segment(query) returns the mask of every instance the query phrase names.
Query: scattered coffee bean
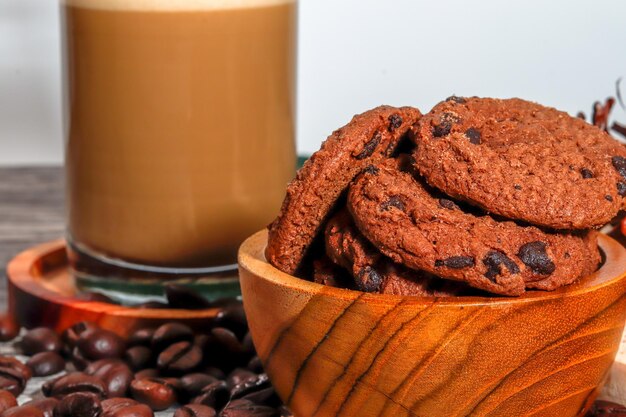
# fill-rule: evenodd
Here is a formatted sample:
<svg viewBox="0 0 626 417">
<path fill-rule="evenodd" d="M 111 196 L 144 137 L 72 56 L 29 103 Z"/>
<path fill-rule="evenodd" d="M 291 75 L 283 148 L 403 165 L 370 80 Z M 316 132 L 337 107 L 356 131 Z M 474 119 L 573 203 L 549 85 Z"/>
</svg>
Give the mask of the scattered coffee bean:
<svg viewBox="0 0 626 417">
<path fill-rule="evenodd" d="M 101 417 L 154 417 L 154 412 L 146 405 L 129 398 L 111 398 L 101 402 L 102 408 L 102 413 Z"/>
<path fill-rule="evenodd" d="M 129 337 L 127 342 L 127 346 L 132 347 L 139 346 L 150 347 L 155 330 L 150 328 L 144 328 L 136 331 L 132 333 Z"/>
<path fill-rule="evenodd" d="M 152 342 L 152 346 L 153 350 L 159 353 L 172 344 L 183 341 L 193 341 L 194 337 L 193 331 L 189 326 L 179 323 L 174 322 L 165 324 L 156 329 L 153 335 Z"/>
<path fill-rule="evenodd" d="M 39 409 L 31 405 L 21 405 L 23 406 L 14 407 L 7 410 L 1 413 L 0 417 L 45 417 L 43 412 Z"/>
<path fill-rule="evenodd" d="M 556 267 L 547 254 L 546 250 L 547 246 L 544 242 L 538 241 L 534 241 L 523 245 L 520 249 L 517 255 L 523 263 L 531 269 L 535 274 L 547 275 L 551 274 L 555 271 Z"/>
<path fill-rule="evenodd" d="M 199 395 L 192 399 L 192 403 L 197 404 L 201 404 L 209 406 L 219 410 L 230 400 L 230 393 L 225 381 L 216 381 L 204 387 Z"/>
<path fill-rule="evenodd" d="M 89 362 L 83 355 L 80 349 L 76 346 L 72 350 L 70 355 L 71 361 L 75 368 L 80 371 L 84 370 L 87 366 L 88 366 Z"/>
<path fill-rule="evenodd" d="M 247 369 L 255 373 L 262 373 L 263 371 L 263 366 L 261 361 L 259 357 L 255 356 L 248 362 Z"/>
<path fill-rule="evenodd" d="M 138 345 L 130 348 L 126 351 L 124 355 L 124 359 L 129 366 L 135 371 L 146 368 L 152 365 L 153 361 L 152 354 L 152 350 L 145 346 Z"/>
<path fill-rule="evenodd" d="M 118 335 L 108 330 L 98 328 L 90 330 L 81 333 L 76 345 L 82 355 L 89 360 L 94 360 L 110 358 L 121 358 L 125 350 L 125 341 Z"/>
<path fill-rule="evenodd" d="M 34 354 L 47 351 L 60 353 L 62 348 L 62 341 L 58 334 L 53 329 L 42 327 L 38 327 L 27 332 L 19 343 L 19 346 L 24 354 L 30 356 L 34 355 Z"/>
<path fill-rule="evenodd" d="M 180 378 L 181 394 L 181 401 L 187 401 L 194 397 L 198 396 L 201 392 L 203 388 L 210 384 L 219 381 L 216 378 L 205 373 L 192 373 L 184 376 Z"/>
<path fill-rule="evenodd" d="M 160 370 L 168 374 L 177 374 L 190 372 L 196 368 L 202 361 L 202 352 L 199 347 L 188 341 L 181 341 L 171 345 L 160 353 L 157 359 L 157 365 Z"/>
<path fill-rule="evenodd" d="M 81 334 L 87 331 L 92 330 L 98 328 L 95 324 L 91 322 L 83 321 L 84 322 L 79 322 L 66 329 L 62 334 L 62 341 L 65 343 L 64 350 L 67 354 L 71 354 L 72 351 L 76 345 Z"/>
<path fill-rule="evenodd" d="M 137 372 L 135 375 L 135 379 L 150 378 L 155 378 L 159 376 L 159 372 L 157 369 L 153 368 L 148 368 Z"/>
<path fill-rule="evenodd" d="M 242 368 L 236 368 L 229 374 L 226 380 L 227 385 L 229 389 L 230 389 L 252 377 L 256 377 L 256 374 L 246 369 Z"/>
<path fill-rule="evenodd" d="M 226 374 L 220 369 L 216 367 L 212 366 L 208 366 L 202 370 L 202 372 L 211 376 L 219 380 L 223 380 L 226 379 Z"/>
<path fill-rule="evenodd" d="M 18 373 L 21 379 L 28 381 L 32 376 L 32 372 L 30 368 L 14 357 L 0 356 L 0 369 L 4 368 L 8 368 L 13 369 Z"/>
<path fill-rule="evenodd" d="M 174 417 L 215 417 L 217 414 L 214 408 L 205 405 L 199 404 L 189 404 L 180 408 L 175 412 Z"/>
<path fill-rule="evenodd" d="M 32 371 L 33 375 L 39 377 L 47 376 L 55 374 L 64 370 L 66 365 L 64 360 L 57 352 L 41 352 L 36 354 L 29 359 L 26 364 Z"/>
<path fill-rule="evenodd" d="M 6 315 L 0 315 L 0 342 L 4 342 L 13 340 L 19 334 L 20 328 L 16 321 L 10 316 Z"/>
<path fill-rule="evenodd" d="M 215 326 L 226 328 L 230 330 L 237 335 L 238 338 L 242 338 L 248 331 L 248 325 L 246 316 L 241 302 L 236 300 L 231 299 L 230 304 L 226 304 L 222 307 L 220 309 L 215 319 Z"/>
<path fill-rule="evenodd" d="M 33 400 L 23 405 L 35 407 L 43 412 L 44 417 L 53 417 L 54 408 L 58 403 L 60 401 L 55 398 L 43 398 L 41 399 Z"/>
<path fill-rule="evenodd" d="M 54 412 L 54 417 L 98 417 L 101 415 L 102 411 L 100 400 L 97 395 L 91 393 L 77 392 L 64 396 L 55 407 Z"/>
<path fill-rule="evenodd" d="M 165 295 L 169 305 L 171 308 L 182 309 L 190 309 L 194 310 L 211 308 L 210 302 L 204 297 L 197 292 L 190 288 L 182 285 L 173 284 L 165 285 Z"/>
<path fill-rule="evenodd" d="M 229 403 L 220 414 L 221 417 L 279 417 L 278 411 L 274 408 L 256 404 L 248 400 L 240 399 L 241 400 L 236 400 Z"/>
<path fill-rule="evenodd" d="M 6 390 L 10 392 L 15 396 L 19 396 L 23 391 L 27 382 L 32 377 L 32 370 L 15 358 L 9 357 L 0 357 L 0 390 Z"/>
<path fill-rule="evenodd" d="M 61 398 L 69 394 L 79 392 L 83 392 L 96 394 L 98 397 L 103 398 L 106 396 L 106 388 L 103 382 L 98 378 L 94 376 L 88 375 L 82 372 L 73 372 L 46 382 L 42 386 L 42 391 L 46 397 L 52 397 Z"/>
<path fill-rule="evenodd" d="M 175 392 L 171 385 L 162 379 L 158 378 L 145 378 L 141 379 L 136 379 L 131 382 L 130 390 L 133 398 L 138 401 L 149 406 L 153 411 L 158 411 L 166 409 L 173 405 L 176 401 Z"/>
<path fill-rule="evenodd" d="M 85 372 L 86 374 L 94 376 L 100 379 L 104 383 L 108 397 L 122 397 L 126 395 L 131 382 L 133 380 L 134 376 L 129 367 L 123 362 L 117 359 L 101 359 L 90 364 L 86 367 Z"/>
<path fill-rule="evenodd" d="M 4 390 L 0 390 L 0 412 L 3 412 L 8 409 L 17 406 L 17 401 L 15 395 L 14 396 L 11 392 Z"/>
<path fill-rule="evenodd" d="M 267 388 L 271 387 L 271 384 L 267 374 L 263 373 L 263 374 L 254 375 L 249 377 L 235 385 L 230 389 L 231 399 L 236 399 L 241 398 L 255 391 L 258 391 Z"/>
<path fill-rule="evenodd" d="M 231 353 L 238 353 L 242 351 L 242 346 L 237 336 L 234 332 L 229 329 L 222 327 L 216 327 L 211 329 L 210 333 L 214 338 L 215 343 L 216 343 L 225 350 Z"/>
</svg>

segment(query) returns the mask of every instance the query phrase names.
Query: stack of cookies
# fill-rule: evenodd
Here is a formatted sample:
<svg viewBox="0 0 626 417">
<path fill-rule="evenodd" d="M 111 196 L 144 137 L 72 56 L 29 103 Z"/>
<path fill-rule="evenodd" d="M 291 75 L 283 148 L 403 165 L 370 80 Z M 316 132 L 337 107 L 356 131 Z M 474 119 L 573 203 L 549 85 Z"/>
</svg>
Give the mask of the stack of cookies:
<svg viewBox="0 0 626 417">
<path fill-rule="evenodd" d="M 519 99 L 464 98 L 451 96 L 423 116 L 416 108 L 381 106 L 354 117 L 350 123 L 334 132 L 306 163 L 288 187 L 279 217 L 270 225 L 266 259 L 283 272 L 325 284 L 376 293 L 429 296 L 492 294 L 519 296 L 527 290 L 552 290 L 571 283 L 595 271 L 601 261 L 596 230 L 611 220 L 626 203 L 626 148 L 601 129 L 552 108 Z"/>
</svg>

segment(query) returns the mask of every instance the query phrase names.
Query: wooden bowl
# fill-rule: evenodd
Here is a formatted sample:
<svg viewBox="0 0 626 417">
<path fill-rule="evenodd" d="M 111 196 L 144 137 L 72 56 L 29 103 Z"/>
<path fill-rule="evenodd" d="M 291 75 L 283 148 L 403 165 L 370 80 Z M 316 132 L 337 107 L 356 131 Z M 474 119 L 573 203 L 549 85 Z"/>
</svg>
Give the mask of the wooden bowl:
<svg viewBox="0 0 626 417">
<path fill-rule="evenodd" d="M 600 236 L 599 244 L 606 257 L 604 265 L 595 273 L 577 283 L 553 292 L 532 291 L 519 298 L 479 297 L 432 298 L 370 294 L 323 286 L 285 274 L 268 264 L 263 255 L 268 234 L 264 230 L 247 239 L 240 248 L 239 259 L 242 292 L 253 340 L 262 361 L 278 393 L 298 417 L 323 416 L 421 416 L 425 417 L 480 416 L 580 416 L 593 400 L 616 355 L 626 318 L 626 250 L 608 236 Z"/>
</svg>

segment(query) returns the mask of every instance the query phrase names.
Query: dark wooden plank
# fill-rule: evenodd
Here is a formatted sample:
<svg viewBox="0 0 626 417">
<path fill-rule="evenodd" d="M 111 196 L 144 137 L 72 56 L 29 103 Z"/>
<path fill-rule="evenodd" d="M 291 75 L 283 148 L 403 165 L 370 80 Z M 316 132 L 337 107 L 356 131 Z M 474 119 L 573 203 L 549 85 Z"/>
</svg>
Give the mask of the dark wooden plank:
<svg viewBox="0 0 626 417">
<path fill-rule="evenodd" d="M 9 260 L 17 253 L 35 244 L 61 237 L 64 230 L 64 212 L 63 171 L 61 167 L 2 167 L 0 171 L 0 265 L 4 268 Z M 0 282 L 0 310 L 4 309 L 6 305 L 6 282 L 4 278 Z"/>
</svg>

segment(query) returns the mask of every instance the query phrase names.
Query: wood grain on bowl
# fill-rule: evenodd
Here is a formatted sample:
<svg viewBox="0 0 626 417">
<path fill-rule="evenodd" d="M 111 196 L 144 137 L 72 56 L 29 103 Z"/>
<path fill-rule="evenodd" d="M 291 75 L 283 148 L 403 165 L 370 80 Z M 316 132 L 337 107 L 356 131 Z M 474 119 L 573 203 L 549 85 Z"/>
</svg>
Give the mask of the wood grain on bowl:
<svg viewBox="0 0 626 417">
<path fill-rule="evenodd" d="M 593 400 L 613 361 L 619 345 L 626 317 L 626 250 L 611 239 L 602 235 L 600 243 L 607 261 L 598 271 L 580 282 L 553 292 L 531 292 L 519 298 L 492 297 L 425 298 L 370 294 L 322 286 L 284 274 L 267 263 L 263 255 L 267 237 L 266 232 L 260 232 L 247 240 L 240 249 L 240 272 L 244 304 L 257 351 L 279 394 L 299 417 L 320 416 L 446 416 L 577 416 L 584 412 Z"/>
</svg>

